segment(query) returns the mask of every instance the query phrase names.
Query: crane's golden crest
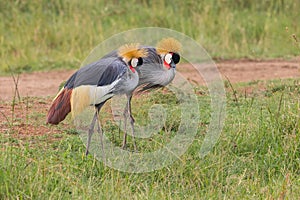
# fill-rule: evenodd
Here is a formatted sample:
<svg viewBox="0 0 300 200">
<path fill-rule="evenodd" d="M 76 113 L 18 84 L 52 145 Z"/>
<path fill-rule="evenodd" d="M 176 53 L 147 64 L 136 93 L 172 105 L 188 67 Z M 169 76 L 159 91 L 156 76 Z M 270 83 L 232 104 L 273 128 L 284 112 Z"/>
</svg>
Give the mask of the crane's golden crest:
<svg viewBox="0 0 300 200">
<path fill-rule="evenodd" d="M 149 54 L 148 53 L 146 50 L 139 47 L 140 45 L 137 43 L 134 43 L 130 44 L 126 44 L 120 47 L 118 51 L 118 55 L 128 60 L 132 60 L 130 59 L 135 58 L 145 57 Z"/>
<path fill-rule="evenodd" d="M 180 51 L 182 47 L 181 43 L 173 38 L 165 38 L 163 39 L 159 42 L 158 43 L 156 47 L 158 53 L 161 54 L 166 54 L 170 52 L 178 52 Z"/>
</svg>

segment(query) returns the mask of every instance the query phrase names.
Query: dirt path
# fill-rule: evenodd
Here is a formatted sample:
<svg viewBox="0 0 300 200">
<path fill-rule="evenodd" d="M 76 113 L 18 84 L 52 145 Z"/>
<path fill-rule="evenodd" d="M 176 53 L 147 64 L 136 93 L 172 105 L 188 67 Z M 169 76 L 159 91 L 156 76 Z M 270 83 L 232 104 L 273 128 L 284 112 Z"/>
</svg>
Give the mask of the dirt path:
<svg viewBox="0 0 300 200">
<path fill-rule="evenodd" d="M 225 75 L 231 82 L 245 82 L 257 80 L 263 80 L 283 78 L 300 78 L 300 58 L 298 58 L 290 61 L 282 60 L 260 61 L 236 60 L 225 61 L 217 63 L 218 68 L 225 79 Z M 22 97 L 31 96 L 55 96 L 58 90 L 58 86 L 72 74 L 76 70 L 60 70 L 62 71 L 39 72 L 21 74 L 19 78 L 18 91 Z M 14 94 L 14 83 L 12 77 L 0 77 L 0 100 L 11 100 Z M 195 83 L 203 84 L 202 78 L 192 66 L 187 64 L 178 65 L 178 72 L 182 73 L 187 79 Z"/>
</svg>

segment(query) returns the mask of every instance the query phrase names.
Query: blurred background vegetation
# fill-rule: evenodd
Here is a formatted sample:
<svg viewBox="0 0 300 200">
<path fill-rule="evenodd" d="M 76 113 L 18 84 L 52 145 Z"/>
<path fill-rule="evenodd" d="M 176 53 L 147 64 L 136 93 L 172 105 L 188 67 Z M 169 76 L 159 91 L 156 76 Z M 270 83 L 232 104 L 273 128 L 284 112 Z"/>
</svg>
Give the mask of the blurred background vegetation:
<svg viewBox="0 0 300 200">
<path fill-rule="evenodd" d="M 123 0 L 106 2 L 99 0 L 52 0 L 10 1 L 0 1 L 0 74 L 8 73 L 10 69 L 21 71 L 26 71 L 62 68 L 78 68 L 81 62 L 97 44 L 114 34 L 134 28 L 153 26 L 169 28 L 184 33 L 199 42 L 209 53 L 213 58 L 222 59 L 240 58 L 265 59 L 277 57 L 290 58 L 298 54 L 299 50 L 291 35 L 300 33 L 300 29 L 298 25 L 300 21 L 300 2 L 293 0 L 268 0 L 264 1 L 258 0 L 203 0 L 199 1 L 189 0 L 175 0 L 171 1 L 163 0 Z"/>
</svg>

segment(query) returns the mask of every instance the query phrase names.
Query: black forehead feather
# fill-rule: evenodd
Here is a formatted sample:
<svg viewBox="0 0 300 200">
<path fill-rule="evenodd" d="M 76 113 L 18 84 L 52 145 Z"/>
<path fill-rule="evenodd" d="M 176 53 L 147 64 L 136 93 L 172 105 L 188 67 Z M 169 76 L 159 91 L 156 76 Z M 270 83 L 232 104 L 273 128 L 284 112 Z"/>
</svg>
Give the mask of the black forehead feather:
<svg viewBox="0 0 300 200">
<path fill-rule="evenodd" d="M 172 58 L 172 59 L 175 64 L 179 63 L 180 59 L 180 55 L 176 53 L 173 53 Z"/>
</svg>

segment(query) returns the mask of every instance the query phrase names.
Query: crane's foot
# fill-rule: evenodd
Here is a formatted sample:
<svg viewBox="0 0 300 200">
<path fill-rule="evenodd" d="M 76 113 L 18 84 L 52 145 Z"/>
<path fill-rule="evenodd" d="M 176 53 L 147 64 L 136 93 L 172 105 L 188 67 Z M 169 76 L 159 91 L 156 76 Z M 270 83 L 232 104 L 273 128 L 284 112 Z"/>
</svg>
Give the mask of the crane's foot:
<svg viewBox="0 0 300 200">
<path fill-rule="evenodd" d="M 127 144 L 123 142 L 122 147 L 120 147 L 124 150 L 127 149 Z M 134 151 L 132 152 L 138 152 L 137 146 L 134 140 Z"/>
<path fill-rule="evenodd" d="M 134 140 L 134 152 L 138 152 L 136 142 Z"/>
<path fill-rule="evenodd" d="M 125 150 L 127 146 L 126 141 L 125 143 L 123 139 L 122 148 L 124 150 Z"/>
</svg>

